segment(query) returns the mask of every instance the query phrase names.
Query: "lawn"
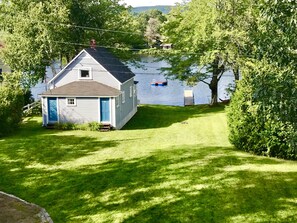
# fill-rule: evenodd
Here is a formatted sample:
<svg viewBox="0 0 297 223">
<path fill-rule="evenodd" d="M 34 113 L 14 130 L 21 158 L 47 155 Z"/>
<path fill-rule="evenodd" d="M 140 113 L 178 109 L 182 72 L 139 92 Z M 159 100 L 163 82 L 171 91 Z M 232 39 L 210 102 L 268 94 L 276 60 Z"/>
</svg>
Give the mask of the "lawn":
<svg viewBox="0 0 297 223">
<path fill-rule="evenodd" d="M 0 140 L 0 190 L 37 204 L 43 207 L 48 211 L 55 223 L 78 222 L 175 222 L 297 222 L 297 162 L 255 156 L 235 149 L 228 143 L 226 117 L 223 107 L 211 108 L 207 106 L 183 107 L 159 106 L 141 106 L 135 117 L 121 131 L 101 132 L 48 130 L 41 128 L 41 118 L 30 118 L 26 120 L 17 134 Z"/>
</svg>

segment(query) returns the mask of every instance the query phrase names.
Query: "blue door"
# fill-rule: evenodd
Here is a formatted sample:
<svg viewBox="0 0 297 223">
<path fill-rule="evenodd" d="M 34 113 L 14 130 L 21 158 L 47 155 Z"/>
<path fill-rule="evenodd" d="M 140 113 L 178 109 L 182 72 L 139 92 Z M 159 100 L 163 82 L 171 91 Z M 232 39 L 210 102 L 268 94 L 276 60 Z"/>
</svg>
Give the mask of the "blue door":
<svg viewBox="0 0 297 223">
<path fill-rule="evenodd" d="M 49 122 L 56 122 L 58 121 L 57 106 L 57 98 L 48 98 L 48 118 Z"/>
<path fill-rule="evenodd" d="M 100 121 L 103 122 L 109 122 L 110 120 L 110 107 L 109 98 L 100 98 L 100 118 L 101 116 Z"/>
</svg>

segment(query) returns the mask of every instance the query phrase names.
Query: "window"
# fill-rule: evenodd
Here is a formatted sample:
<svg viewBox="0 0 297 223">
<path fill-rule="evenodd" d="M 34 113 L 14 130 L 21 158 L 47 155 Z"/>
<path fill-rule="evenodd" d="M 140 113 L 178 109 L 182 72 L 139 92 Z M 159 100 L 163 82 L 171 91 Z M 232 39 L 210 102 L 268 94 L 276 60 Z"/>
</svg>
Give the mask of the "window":
<svg viewBox="0 0 297 223">
<path fill-rule="evenodd" d="M 76 98 L 67 98 L 67 105 L 70 106 L 76 106 Z"/>
<path fill-rule="evenodd" d="M 125 91 L 122 91 L 122 103 L 125 103 Z"/>
<path fill-rule="evenodd" d="M 81 70 L 81 78 L 89 78 L 90 76 L 89 70 Z"/>
<path fill-rule="evenodd" d="M 79 69 L 79 79 L 92 79 L 91 69 L 89 68 L 85 68 L 83 69 Z"/>
<path fill-rule="evenodd" d="M 135 97 L 137 93 L 137 89 L 135 84 L 133 87 L 133 93 L 134 97 Z"/>
<path fill-rule="evenodd" d="M 133 86 L 130 86 L 130 95 L 128 96 L 132 97 L 133 91 Z"/>
</svg>

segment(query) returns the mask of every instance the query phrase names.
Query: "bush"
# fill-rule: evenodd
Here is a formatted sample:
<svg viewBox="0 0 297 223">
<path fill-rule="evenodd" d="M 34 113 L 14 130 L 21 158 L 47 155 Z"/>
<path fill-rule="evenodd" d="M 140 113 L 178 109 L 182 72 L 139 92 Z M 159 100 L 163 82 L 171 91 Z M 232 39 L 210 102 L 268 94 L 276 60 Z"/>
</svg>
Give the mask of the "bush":
<svg viewBox="0 0 297 223">
<path fill-rule="evenodd" d="M 103 126 L 99 123 L 97 122 L 92 122 L 88 123 L 88 130 L 91 131 L 96 131 L 101 130 L 99 129 Z"/>
<path fill-rule="evenodd" d="M 18 128 L 22 120 L 22 116 L 24 103 L 24 97 L 23 92 L 19 84 L 18 79 L 14 75 L 16 74 L 7 74 L 3 74 L 4 79 L 2 83 L 0 83 L 0 96 L 1 100 L 0 101 L 0 137 L 8 134 L 12 132 Z"/>
<path fill-rule="evenodd" d="M 102 125 L 102 124 L 96 122 L 92 122 L 83 124 L 77 124 L 66 122 L 68 123 L 59 123 L 55 124 L 55 128 L 57 129 L 64 130 L 77 130 L 94 131 L 99 131 Z"/>
<path fill-rule="evenodd" d="M 73 130 L 77 129 L 76 125 L 74 123 L 70 123 L 69 122 L 65 123 L 57 123 L 55 124 L 55 128 L 61 130 Z"/>
<path fill-rule="evenodd" d="M 243 78 L 239 83 L 236 91 L 232 98 L 231 103 L 227 110 L 230 141 L 236 148 L 255 153 L 255 154 L 288 159 L 297 159 L 297 118 L 297 100 L 294 92 L 296 88 L 297 79 L 289 69 L 282 70 L 263 61 L 255 66 L 251 66 L 247 69 L 243 71 Z"/>
</svg>

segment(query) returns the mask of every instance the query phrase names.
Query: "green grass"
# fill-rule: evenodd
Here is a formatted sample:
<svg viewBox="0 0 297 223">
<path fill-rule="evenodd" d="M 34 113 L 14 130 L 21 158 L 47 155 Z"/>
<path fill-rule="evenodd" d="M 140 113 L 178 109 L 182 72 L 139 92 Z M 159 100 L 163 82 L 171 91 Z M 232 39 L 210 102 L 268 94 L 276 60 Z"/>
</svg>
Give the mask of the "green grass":
<svg viewBox="0 0 297 223">
<path fill-rule="evenodd" d="M 259 157 L 236 150 L 228 143 L 226 117 L 223 107 L 211 108 L 207 106 L 184 107 L 156 106 L 141 106 L 137 114 L 121 131 L 101 132 L 48 130 L 41 128 L 40 118 L 31 118 L 26 120 L 17 134 L 0 140 L 0 190 L 17 196 L 44 207 L 50 214 L 55 223 L 77 222 L 192 222 L 297 222 L 297 162 L 280 160 L 264 157 Z"/>
</svg>

